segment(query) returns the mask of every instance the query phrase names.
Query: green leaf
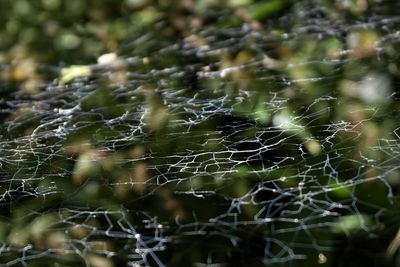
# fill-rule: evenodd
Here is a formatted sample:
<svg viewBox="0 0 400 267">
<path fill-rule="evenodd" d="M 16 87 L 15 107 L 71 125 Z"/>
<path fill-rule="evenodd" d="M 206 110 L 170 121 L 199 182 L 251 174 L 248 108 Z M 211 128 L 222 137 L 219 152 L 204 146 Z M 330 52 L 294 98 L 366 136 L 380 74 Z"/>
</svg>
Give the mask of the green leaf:
<svg viewBox="0 0 400 267">
<path fill-rule="evenodd" d="M 62 85 L 67 83 L 78 77 L 83 77 L 92 75 L 91 74 L 91 70 L 90 66 L 84 65 L 73 65 L 66 68 L 63 68 L 60 73 L 60 84 Z"/>
<path fill-rule="evenodd" d="M 332 231 L 335 233 L 347 233 L 352 232 L 359 229 L 366 229 L 373 224 L 370 218 L 365 215 L 348 215 L 339 218 L 337 223 L 332 227 Z"/>
<path fill-rule="evenodd" d="M 351 197 L 352 192 L 352 188 L 349 186 L 345 184 L 334 183 L 329 186 L 332 188 L 332 193 L 336 196 L 343 199 L 346 198 Z"/>
<path fill-rule="evenodd" d="M 253 19 L 262 19 L 275 13 L 285 8 L 290 2 L 291 1 L 285 0 L 269 0 L 271 1 L 266 1 L 262 3 L 251 5 L 248 7 L 248 12 L 249 16 Z"/>
</svg>

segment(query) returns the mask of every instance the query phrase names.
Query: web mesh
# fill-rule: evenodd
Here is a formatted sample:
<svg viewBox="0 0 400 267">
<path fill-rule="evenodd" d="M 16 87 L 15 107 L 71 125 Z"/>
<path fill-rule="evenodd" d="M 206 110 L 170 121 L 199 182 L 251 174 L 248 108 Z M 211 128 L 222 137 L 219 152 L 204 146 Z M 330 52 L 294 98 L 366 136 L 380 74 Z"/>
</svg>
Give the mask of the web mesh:
<svg viewBox="0 0 400 267">
<path fill-rule="evenodd" d="M 400 17 L 389 14 L 384 5 L 378 6 L 365 18 L 339 17 L 313 5 L 301 10 L 295 5 L 285 13 L 261 23 L 252 21 L 221 28 L 219 22 L 232 19 L 232 14 L 225 11 L 211 12 L 201 28 L 177 37 L 165 34 L 167 23 L 163 21 L 153 26 L 152 30 L 125 43 L 117 53 L 118 57 L 109 62 L 63 69 L 53 66 L 39 66 L 46 78 L 39 86 L 39 92 L 31 94 L 21 90 L 3 96 L 1 104 L 2 119 L 0 153 L 1 246 L 0 259 L 2 266 L 199 266 L 276 265 L 311 266 L 330 262 L 333 266 L 349 253 L 355 258 L 367 261 L 380 259 L 390 240 L 379 234 L 396 231 L 397 214 L 393 212 L 398 184 L 398 49 Z M 4 72 L 12 66 L 2 66 Z"/>
</svg>

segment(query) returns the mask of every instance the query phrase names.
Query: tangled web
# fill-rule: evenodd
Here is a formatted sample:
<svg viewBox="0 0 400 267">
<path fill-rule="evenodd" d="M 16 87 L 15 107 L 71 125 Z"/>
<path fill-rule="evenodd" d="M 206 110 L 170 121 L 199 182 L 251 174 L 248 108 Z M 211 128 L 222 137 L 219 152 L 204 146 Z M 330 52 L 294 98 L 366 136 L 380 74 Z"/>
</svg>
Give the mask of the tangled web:
<svg viewBox="0 0 400 267">
<path fill-rule="evenodd" d="M 334 267 L 344 259 L 382 260 L 382 255 L 396 232 L 396 214 L 390 212 L 396 204 L 399 179 L 398 146 L 399 24 L 400 16 L 386 15 L 382 6 L 362 18 L 330 16 L 328 11 L 314 6 L 300 10 L 295 6 L 288 12 L 262 22 L 242 22 L 229 27 L 220 27 L 219 22 L 231 18 L 232 14 L 222 11 L 211 12 L 202 27 L 184 36 L 166 35 L 167 22 L 161 21 L 152 30 L 127 42 L 114 54 L 105 55 L 97 64 L 64 68 L 42 66 L 51 78 L 40 85 L 40 92 L 33 94 L 16 91 L 1 99 L 0 187 L 0 261 L 3 266 L 268 266 L 276 265 L 313 266 L 330 263 Z"/>
</svg>

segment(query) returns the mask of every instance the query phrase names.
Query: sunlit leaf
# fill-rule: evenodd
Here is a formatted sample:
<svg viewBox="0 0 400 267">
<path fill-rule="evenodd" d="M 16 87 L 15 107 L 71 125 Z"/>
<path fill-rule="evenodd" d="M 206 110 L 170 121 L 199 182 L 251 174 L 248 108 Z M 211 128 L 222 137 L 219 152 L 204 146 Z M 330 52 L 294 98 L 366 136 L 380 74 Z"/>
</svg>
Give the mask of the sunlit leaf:
<svg viewBox="0 0 400 267">
<path fill-rule="evenodd" d="M 332 231 L 336 233 L 347 233 L 361 229 L 366 230 L 372 225 L 372 222 L 370 218 L 364 215 L 348 215 L 339 218 L 336 224 L 332 227 Z"/>
<path fill-rule="evenodd" d="M 60 73 L 60 82 L 61 84 L 65 84 L 69 82 L 78 77 L 85 77 L 90 76 L 92 72 L 90 66 L 82 65 L 73 65 L 66 68 L 63 68 Z"/>
</svg>

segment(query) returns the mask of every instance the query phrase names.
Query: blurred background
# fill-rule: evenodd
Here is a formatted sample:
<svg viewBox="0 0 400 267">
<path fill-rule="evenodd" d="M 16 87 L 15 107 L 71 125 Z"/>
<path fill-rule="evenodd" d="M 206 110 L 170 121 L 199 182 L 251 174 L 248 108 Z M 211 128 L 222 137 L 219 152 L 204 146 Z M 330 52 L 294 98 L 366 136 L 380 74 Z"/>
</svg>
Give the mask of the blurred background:
<svg viewBox="0 0 400 267">
<path fill-rule="evenodd" d="M 400 220 L 398 191 L 399 187 L 399 126 L 400 2 L 380 0 L 309 0 L 303 1 L 281 0 L 181 0 L 99 0 L 1 0 L 0 8 L 0 263 L 6 266 L 290 266 L 400 266 L 398 254 Z"/>
</svg>

